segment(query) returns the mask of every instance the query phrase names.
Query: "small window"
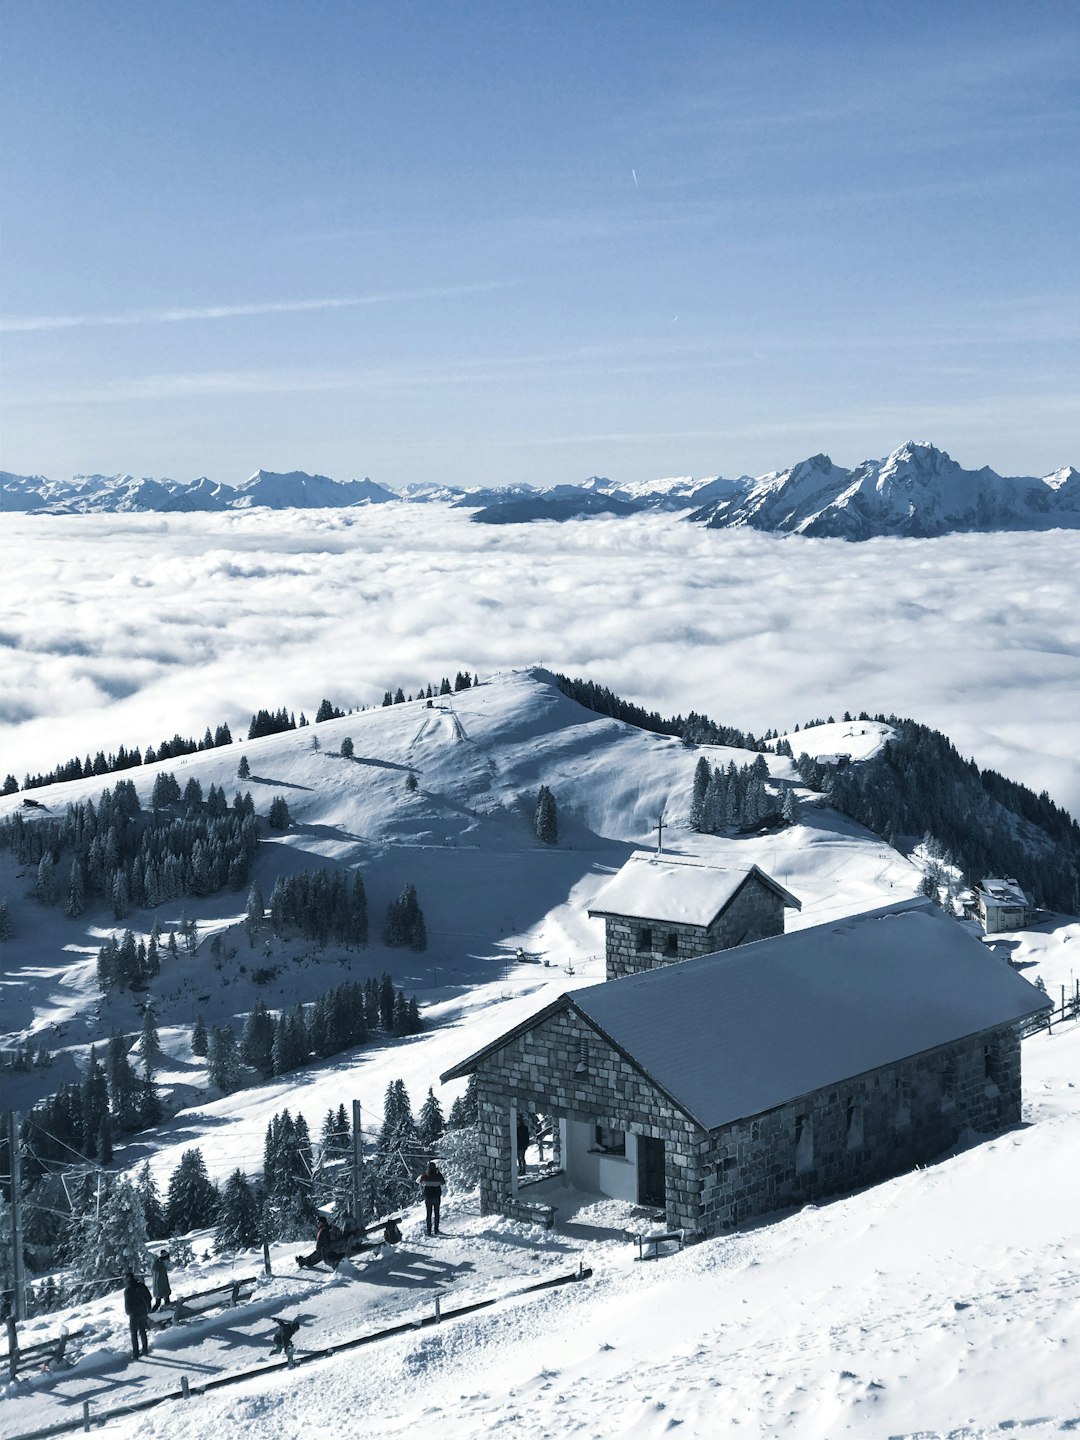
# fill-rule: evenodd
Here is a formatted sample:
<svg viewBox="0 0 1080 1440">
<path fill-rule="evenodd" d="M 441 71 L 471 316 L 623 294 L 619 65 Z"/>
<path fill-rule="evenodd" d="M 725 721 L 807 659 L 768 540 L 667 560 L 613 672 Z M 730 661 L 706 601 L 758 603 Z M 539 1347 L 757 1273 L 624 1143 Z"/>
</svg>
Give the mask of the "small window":
<svg viewBox="0 0 1080 1440">
<path fill-rule="evenodd" d="M 678 954 L 678 936 L 676 932 L 668 932 L 666 939 L 664 953 L 666 958 L 677 958 Z"/>
<path fill-rule="evenodd" d="M 864 1142 L 863 1131 L 863 1113 L 862 1106 L 856 1102 L 848 1102 L 847 1111 L 847 1147 L 849 1151 L 862 1148 Z"/>
<path fill-rule="evenodd" d="M 796 1117 L 795 1126 L 795 1169 L 797 1174 L 805 1174 L 813 1169 L 814 1161 L 813 1138 L 813 1121 L 811 1116 L 801 1115 Z"/>
<path fill-rule="evenodd" d="M 941 1108 L 944 1113 L 955 1109 L 956 1103 L 957 1073 L 956 1060 L 947 1058 L 942 1068 L 941 1075 Z"/>
<path fill-rule="evenodd" d="M 595 1127 L 594 1146 L 596 1150 L 613 1155 L 625 1155 L 626 1149 L 626 1142 L 625 1131 L 613 1128 L 597 1123 Z"/>
<path fill-rule="evenodd" d="M 637 939 L 637 949 L 639 953 L 646 952 L 652 953 L 653 943 L 652 929 L 649 927 L 644 927 L 638 930 Z"/>
</svg>

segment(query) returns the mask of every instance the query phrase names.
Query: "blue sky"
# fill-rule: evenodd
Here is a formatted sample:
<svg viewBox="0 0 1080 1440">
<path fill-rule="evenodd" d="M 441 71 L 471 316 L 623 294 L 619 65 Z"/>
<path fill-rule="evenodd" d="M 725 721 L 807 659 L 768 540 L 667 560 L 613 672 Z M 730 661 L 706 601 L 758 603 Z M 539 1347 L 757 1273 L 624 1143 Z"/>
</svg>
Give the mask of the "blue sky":
<svg viewBox="0 0 1080 1440">
<path fill-rule="evenodd" d="M 317 470 L 340 479 L 569 482 L 597 472 L 628 481 L 668 474 L 758 473 L 824 449 L 848 465 L 912 438 L 934 440 L 963 463 L 1034 475 L 1080 459 L 1080 201 L 1080 9 L 1074 4 L 561 4 L 128 3 L 9 0 L 2 17 L 3 228 L 0 234 L 4 469 L 65 477 L 79 470 L 239 480 L 256 468 Z"/>
</svg>

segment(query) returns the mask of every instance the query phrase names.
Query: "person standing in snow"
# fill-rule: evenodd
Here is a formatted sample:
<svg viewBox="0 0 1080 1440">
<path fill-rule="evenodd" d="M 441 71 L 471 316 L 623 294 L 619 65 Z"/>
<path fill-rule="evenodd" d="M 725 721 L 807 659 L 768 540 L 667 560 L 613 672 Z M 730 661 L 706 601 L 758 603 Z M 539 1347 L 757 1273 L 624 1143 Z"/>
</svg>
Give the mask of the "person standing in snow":
<svg viewBox="0 0 1080 1440">
<path fill-rule="evenodd" d="M 417 1178 L 417 1182 L 421 1187 L 425 1205 L 426 1231 L 428 1235 L 439 1235 L 441 1196 L 445 1180 L 434 1159 L 430 1159 L 425 1169 Z"/>
<path fill-rule="evenodd" d="M 531 1130 L 527 1119 L 524 1113 L 519 1111 L 517 1115 L 516 1130 L 517 1165 L 518 1175 L 526 1174 L 526 1154 L 531 1138 Z"/>
<path fill-rule="evenodd" d="M 124 1298 L 125 1310 L 128 1317 L 132 1347 L 132 1359 L 140 1358 L 140 1344 L 143 1357 L 148 1353 L 147 1319 L 151 1308 L 151 1294 L 141 1277 L 136 1277 L 130 1269 L 125 1276 Z"/>
<path fill-rule="evenodd" d="M 163 1250 L 153 1261 L 151 1273 L 151 1282 L 153 1297 L 152 1311 L 156 1312 L 163 1304 L 168 1305 L 171 1298 L 171 1288 L 167 1266 L 170 1257 L 167 1251 Z"/>
</svg>

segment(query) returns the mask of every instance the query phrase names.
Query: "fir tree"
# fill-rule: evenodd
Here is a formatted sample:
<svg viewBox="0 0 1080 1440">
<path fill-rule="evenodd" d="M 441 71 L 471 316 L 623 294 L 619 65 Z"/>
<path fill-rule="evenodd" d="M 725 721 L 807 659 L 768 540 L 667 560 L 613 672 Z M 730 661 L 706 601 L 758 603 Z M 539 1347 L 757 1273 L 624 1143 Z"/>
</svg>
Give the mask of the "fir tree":
<svg viewBox="0 0 1080 1440">
<path fill-rule="evenodd" d="M 341 742 L 340 749 L 340 753 L 343 758 L 350 759 L 354 759 L 354 743 L 351 737 L 345 737 Z"/>
<path fill-rule="evenodd" d="M 215 1249 L 219 1252 L 233 1252 L 254 1247 L 259 1241 L 260 1205 L 245 1174 L 239 1169 L 235 1169 L 229 1177 L 221 1195 L 218 1224 L 215 1239 Z"/>
<path fill-rule="evenodd" d="M 537 838 L 546 844 L 555 845 L 558 840 L 558 828 L 555 798 L 547 785 L 541 785 L 537 799 L 534 816 L 534 827 Z"/>
<path fill-rule="evenodd" d="M 265 904 L 263 894 L 257 879 L 252 885 L 248 897 L 244 925 L 250 947 L 253 947 L 255 933 L 262 925 L 265 914 Z"/>
<path fill-rule="evenodd" d="M 475 1125 L 478 1120 L 478 1102 L 476 1073 L 469 1076 L 465 1092 L 454 1101 L 451 1107 L 448 1123 L 448 1128 L 456 1130 Z"/>
<path fill-rule="evenodd" d="M 273 1073 L 273 1051 L 276 1028 L 276 1021 L 260 998 L 246 1019 L 241 1040 L 240 1054 L 244 1062 L 268 1077 Z"/>
<path fill-rule="evenodd" d="M 148 1079 L 152 1078 L 163 1057 L 156 1020 L 156 1015 L 152 1004 L 147 1004 L 143 1014 L 140 1040 L 142 1057 L 146 1075 Z"/>
<path fill-rule="evenodd" d="M 242 754 L 239 761 L 237 771 L 237 778 L 244 780 L 249 779 L 251 774 L 250 767 L 247 757 Z"/>
<path fill-rule="evenodd" d="M 209 1082 L 224 1094 L 233 1093 L 239 1086 L 239 1059 L 234 1032 L 230 1026 L 219 1027 L 215 1025 L 211 1029 L 208 1037 L 207 1070 Z"/>
<path fill-rule="evenodd" d="M 288 829 L 291 822 L 291 818 L 288 805 L 283 796 L 276 796 L 271 803 L 268 816 L 268 822 L 271 828 L 282 830 Z"/>
<path fill-rule="evenodd" d="M 209 1226 L 215 1222 L 219 1201 L 218 1193 L 208 1176 L 200 1148 L 192 1148 L 184 1152 L 169 1182 L 166 1199 L 166 1223 L 170 1233 L 184 1233 Z"/>
<path fill-rule="evenodd" d="M 191 1043 L 192 1053 L 197 1056 L 206 1057 L 208 1050 L 208 1037 L 203 1017 L 199 1015 L 192 1030 Z"/>
<path fill-rule="evenodd" d="M 85 905 L 85 877 L 83 863 L 79 856 L 75 855 L 72 860 L 69 879 L 68 898 L 64 912 L 71 918 L 77 918 L 82 915 Z"/>
<path fill-rule="evenodd" d="M 118 1179 L 112 1185 L 98 1215 L 92 1212 L 87 1216 L 76 1271 L 81 1280 L 92 1283 L 91 1293 L 119 1286 L 126 1271 L 141 1272 L 148 1238 L 146 1220 L 141 1199 L 135 1186 L 125 1179 Z"/>
<path fill-rule="evenodd" d="M 445 1130 L 446 1126 L 441 1106 L 430 1086 L 428 1092 L 417 1118 L 417 1129 L 419 1138 L 424 1148 L 430 1151 L 434 1151 Z"/>
<path fill-rule="evenodd" d="M 708 759 L 702 755 L 698 760 L 695 770 L 690 815 L 690 823 L 693 829 L 701 830 L 704 816 L 704 807 L 705 797 L 712 774 Z"/>
</svg>

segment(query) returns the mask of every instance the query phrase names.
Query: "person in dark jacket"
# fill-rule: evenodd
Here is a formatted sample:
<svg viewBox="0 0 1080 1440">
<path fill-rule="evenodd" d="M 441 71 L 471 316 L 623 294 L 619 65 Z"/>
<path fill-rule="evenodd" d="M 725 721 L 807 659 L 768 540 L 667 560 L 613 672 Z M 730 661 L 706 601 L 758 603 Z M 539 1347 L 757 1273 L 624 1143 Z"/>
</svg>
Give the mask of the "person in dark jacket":
<svg viewBox="0 0 1080 1440">
<path fill-rule="evenodd" d="M 517 1167 L 519 1176 L 526 1173 L 526 1153 L 531 1140 L 531 1131 L 527 1116 L 520 1110 L 517 1115 L 516 1130 Z"/>
<path fill-rule="evenodd" d="M 141 1344 L 141 1354 L 145 1356 L 148 1351 L 147 1318 L 150 1312 L 152 1300 L 150 1292 L 142 1279 L 129 1270 L 126 1275 L 124 1294 L 125 1313 L 128 1315 L 133 1359 L 139 1358 Z"/>
<path fill-rule="evenodd" d="M 422 1191 L 425 1207 L 426 1231 L 428 1235 L 440 1234 L 440 1218 L 441 1196 L 445 1180 L 434 1159 L 431 1159 L 422 1173 L 417 1178 Z"/>
<path fill-rule="evenodd" d="M 156 1312 L 163 1304 L 168 1305 L 171 1299 L 171 1288 L 167 1266 L 170 1258 L 168 1252 L 164 1250 L 153 1261 L 151 1272 L 151 1282 L 153 1297 L 152 1311 Z"/>
<path fill-rule="evenodd" d="M 346 1253 L 347 1247 L 341 1232 L 337 1226 L 330 1224 L 324 1216 L 320 1216 L 317 1226 L 315 1251 L 309 1255 L 297 1255 L 297 1263 L 300 1268 L 311 1268 L 323 1262 L 328 1264 L 335 1269 Z"/>
</svg>

